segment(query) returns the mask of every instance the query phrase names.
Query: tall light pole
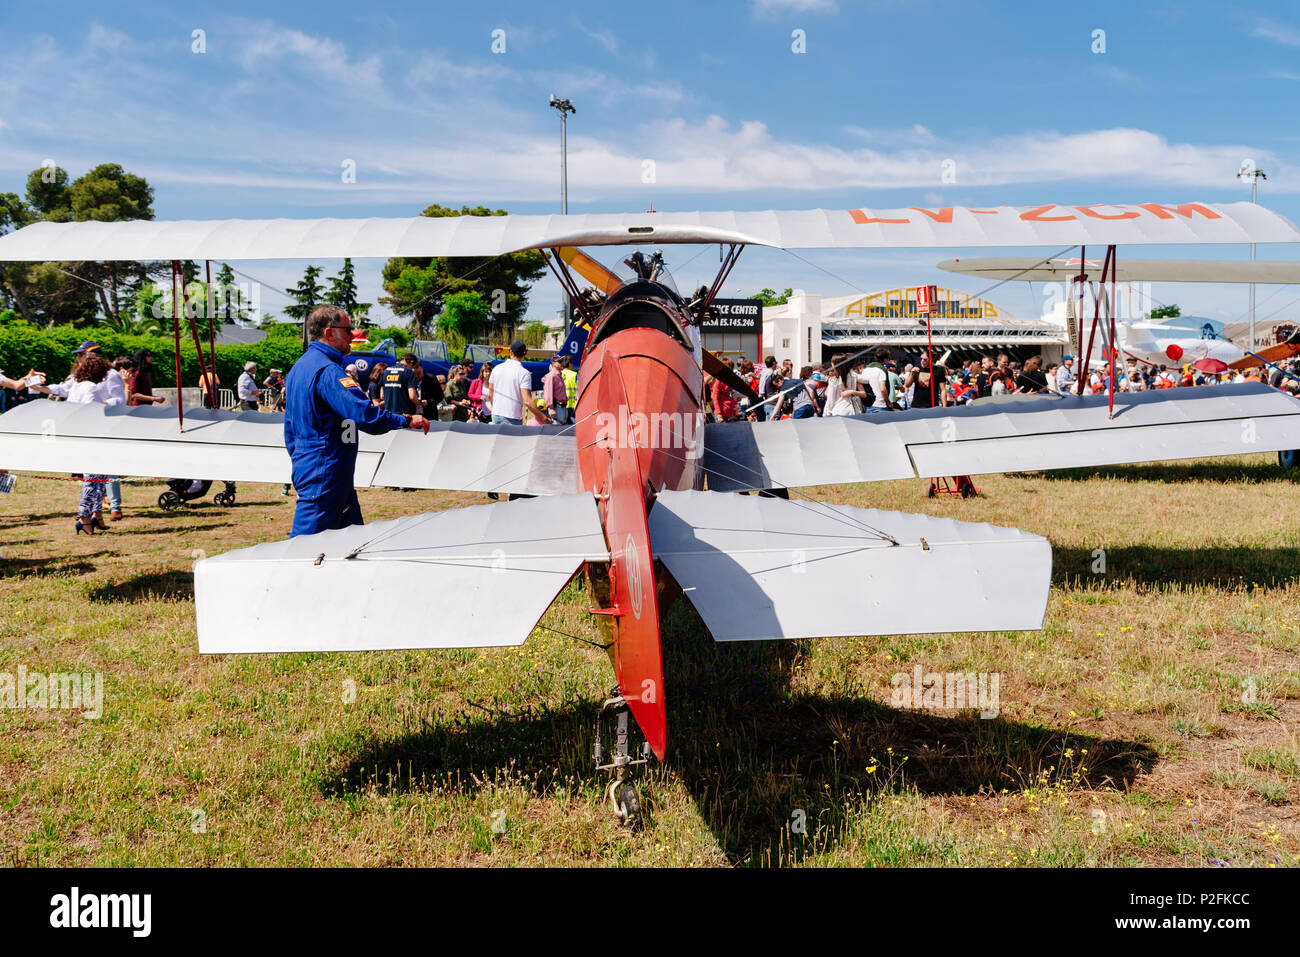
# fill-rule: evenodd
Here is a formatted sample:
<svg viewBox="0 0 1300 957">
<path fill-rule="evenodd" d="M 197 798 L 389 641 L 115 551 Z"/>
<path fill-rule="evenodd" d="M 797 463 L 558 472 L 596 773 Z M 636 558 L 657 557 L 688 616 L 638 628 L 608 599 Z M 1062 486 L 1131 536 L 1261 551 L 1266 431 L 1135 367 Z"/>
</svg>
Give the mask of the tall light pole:
<svg viewBox="0 0 1300 957">
<path fill-rule="evenodd" d="M 561 180 L 562 214 L 567 214 L 567 114 L 576 113 L 576 110 L 569 99 L 558 98 L 552 93 L 549 100 L 550 107 L 559 110 L 561 117 Z"/>
<path fill-rule="evenodd" d="M 561 117 L 561 186 L 562 214 L 567 215 L 567 114 L 577 113 L 570 99 L 564 98 L 557 98 L 552 92 L 549 99 L 550 107 L 559 110 Z M 562 301 L 563 317 L 562 327 L 566 335 L 570 326 L 571 308 L 567 292 L 562 292 Z"/>
<path fill-rule="evenodd" d="M 1249 179 L 1252 187 L 1252 204 L 1257 203 L 1257 185 L 1260 178 L 1267 180 L 1266 174 L 1255 166 L 1253 161 L 1248 160 L 1240 167 L 1237 177 L 1243 181 Z M 1257 348 L 1255 334 L 1255 307 L 1256 301 L 1255 284 L 1251 283 L 1249 289 L 1249 335 L 1250 343 L 1249 350 L 1253 351 Z M 1256 245 L 1252 242 L 1250 246 L 1251 262 L 1256 260 Z"/>
</svg>

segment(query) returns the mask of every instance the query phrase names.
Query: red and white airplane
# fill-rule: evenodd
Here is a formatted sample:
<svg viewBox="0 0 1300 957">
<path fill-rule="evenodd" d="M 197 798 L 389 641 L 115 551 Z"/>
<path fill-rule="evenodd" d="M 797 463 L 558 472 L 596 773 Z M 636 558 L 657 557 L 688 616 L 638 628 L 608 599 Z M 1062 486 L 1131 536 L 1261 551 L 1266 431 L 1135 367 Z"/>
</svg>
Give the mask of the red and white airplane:
<svg viewBox="0 0 1300 957">
<path fill-rule="evenodd" d="M 1035 396 L 883 415 L 706 424 L 702 412 L 704 370 L 747 392 L 746 386 L 699 350 L 696 328 L 744 246 L 858 248 L 1300 242 L 1295 225 L 1258 205 L 1144 205 L 739 212 L 338 220 L 36 224 L 0 238 L 0 261 L 304 259 L 502 254 L 532 248 L 552 250 L 549 262 L 570 295 L 591 310 L 573 426 L 536 428 L 438 423 L 428 436 L 410 432 L 361 438 L 355 484 L 520 493 L 531 498 L 431 513 L 240 549 L 196 563 L 198 645 L 203 653 L 272 653 L 521 645 L 564 585 L 580 573 L 588 581 L 591 613 L 602 624 L 618 685 L 614 708 L 627 707 L 658 759 L 668 754 L 667 685 L 661 657 L 661 600 L 684 595 L 718 641 L 1040 628 L 1052 571 L 1049 541 L 1018 530 L 933 517 L 732 493 L 840 483 L 1071 467 L 1300 448 L 1300 401 L 1259 384 L 1112 396 Z M 279 415 L 191 410 L 180 427 L 168 411 L 33 402 L 0 416 L 0 466 L 11 469 L 228 478 L 280 483 L 290 478 Z M 573 247 L 722 244 L 727 251 L 712 287 L 689 302 L 672 287 L 657 256 L 633 255 L 634 279 L 618 280 Z M 635 818 L 635 794 L 622 776 L 636 759 L 622 735 L 614 756 L 616 805 Z M 462 610 L 456 630 L 429 626 L 449 606 Z M 599 293 L 582 297 L 568 265 L 589 276 Z M 340 594 L 353 599 L 346 628 L 335 617 Z M 935 580 L 944 582 L 944 601 L 925 601 Z"/>
</svg>

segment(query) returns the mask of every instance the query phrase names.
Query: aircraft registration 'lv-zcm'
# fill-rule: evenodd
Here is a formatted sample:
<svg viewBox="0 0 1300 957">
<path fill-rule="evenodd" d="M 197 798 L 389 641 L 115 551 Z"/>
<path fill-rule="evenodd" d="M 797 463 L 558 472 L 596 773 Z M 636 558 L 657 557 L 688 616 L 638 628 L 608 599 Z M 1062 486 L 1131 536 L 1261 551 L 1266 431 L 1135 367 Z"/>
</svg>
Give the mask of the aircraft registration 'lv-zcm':
<svg viewBox="0 0 1300 957">
<path fill-rule="evenodd" d="M 698 327 L 745 245 L 797 248 L 1052 246 L 1232 243 L 1300 242 L 1293 223 L 1254 203 L 1141 205 L 620 214 L 389 219 L 40 223 L 0 238 L 0 261 L 307 259 L 501 254 L 539 248 L 591 328 L 582 353 L 574 425 L 542 428 L 438 423 L 429 436 L 408 432 L 361 438 L 355 484 L 491 491 L 542 497 L 437 512 L 243 548 L 196 563 L 198 645 L 203 653 L 269 653 L 521 645 L 568 580 L 583 573 L 619 684 L 612 707 L 629 709 L 655 756 L 665 758 L 669 735 L 660 640 L 661 600 L 689 600 L 717 641 L 1041 628 L 1049 590 L 1051 549 L 1047 539 L 1017 530 L 940 518 L 729 493 L 917 477 L 1062 468 L 1300 448 L 1300 401 L 1260 384 L 1103 396 L 1067 395 L 983 400 L 966 407 L 771 422 L 703 423 L 704 372 L 756 400 L 748 386 L 699 345 Z M 192 411 L 180 427 L 165 411 L 31 402 L 0 417 L 0 468 L 288 482 L 290 469 L 279 414 Z M 727 253 L 711 286 L 686 299 L 675 289 L 659 253 L 626 259 L 635 274 L 624 281 L 572 246 L 722 243 Z M 367 595 L 353 627 L 339 628 L 326 611 L 342 593 Z M 448 604 L 469 611 L 457 629 L 428 629 Z M 612 766 L 620 783 L 633 758 L 622 733 Z M 944 581 L 944 602 L 917 601 L 917 590 Z M 582 292 L 569 266 L 595 287 Z"/>
</svg>

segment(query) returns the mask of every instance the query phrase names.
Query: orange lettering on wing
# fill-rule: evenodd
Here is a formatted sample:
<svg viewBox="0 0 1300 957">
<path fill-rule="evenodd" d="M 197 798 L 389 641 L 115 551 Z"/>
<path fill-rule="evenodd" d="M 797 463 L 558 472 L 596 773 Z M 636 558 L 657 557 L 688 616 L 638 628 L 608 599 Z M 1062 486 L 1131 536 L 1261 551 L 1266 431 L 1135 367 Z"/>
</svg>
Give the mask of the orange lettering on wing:
<svg viewBox="0 0 1300 957">
<path fill-rule="evenodd" d="M 1088 216 L 1104 220 L 1123 220 L 1136 218 L 1140 215 L 1137 211 L 1129 210 L 1113 215 L 1104 214 L 1096 211 L 1095 206 L 1108 204 L 1093 204 L 1084 206 L 1076 206 L 1075 209 Z M 1123 208 L 1116 206 L 1115 208 Z"/>
<path fill-rule="evenodd" d="M 934 212 L 928 209 L 916 207 L 908 207 L 925 215 L 937 223 L 951 223 L 953 215 L 953 207 L 946 207 Z"/>
<path fill-rule="evenodd" d="M 851 209 L 847 211 L 855 223 L 862 225 L 872 223 L 881 223 L 904 224 L 909 223 L 910 219 L 895 219 L 868 217 L 862 209 Z"/>
<path fill-rule="evenodd" d="M 1046 211 L 1056 208 L 1056 204 L 1049 204 L 1032 208 L 1020 214 L 1020 220 L 1025 221 L 1050 222 L 1057 221 L 1070 221 L 1078 218 L 1072 215 L 1062 216 L 1047 216 L 1041 215 Z"/>
<path fill-rule="evenodd" d="M 1146 210 L 1161 219 L 1173 219 L 1175 212 L 1179 215 L 1191 219 L 1194 213 L 1199 213 L 1207 219 L 1220 219 L 1221 215 L 1200 204 L 1179 204 L 1173 207 L 1161 204 L 1151 203 L 1143 203 L 1138 206 Z"/>
<path fill-rule="evenodd" d="M 976 214 L 991 214 L 995 215 L 999 212 L 996 210 L 970 209 L 969 212 Z"/>
</svg>

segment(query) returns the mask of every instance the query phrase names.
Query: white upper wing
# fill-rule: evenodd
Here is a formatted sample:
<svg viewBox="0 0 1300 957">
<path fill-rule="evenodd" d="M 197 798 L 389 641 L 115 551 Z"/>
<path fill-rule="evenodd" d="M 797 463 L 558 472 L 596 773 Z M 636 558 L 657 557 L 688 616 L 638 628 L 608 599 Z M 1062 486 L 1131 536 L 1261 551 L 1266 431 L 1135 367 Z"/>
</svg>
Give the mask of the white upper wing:
<svg viewBox="0 0 1300 957">
<path fill-rule="evenodd" d="M 1255 204 L 1149 204 L 965 208 L 846 209 L 793 211 L 535 215 L 290 220 L 158 221 L 37 223 L 0 238 L 0 261 L 224 260 L 492 256 L 530 248 L 637 244 L 734 243 L 789 248 L 1037 246 L 1300 242 L 1300 231 L 1286 218 Z"/>
</svg>

